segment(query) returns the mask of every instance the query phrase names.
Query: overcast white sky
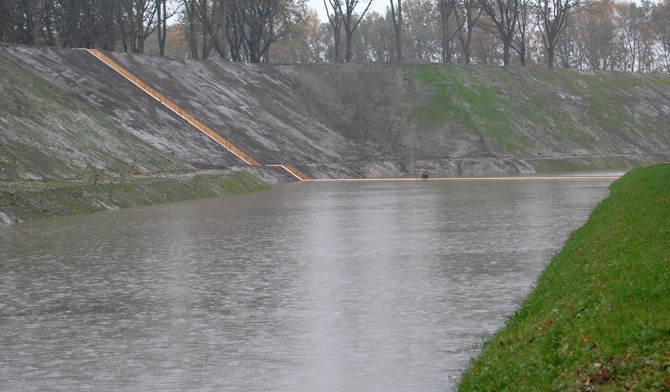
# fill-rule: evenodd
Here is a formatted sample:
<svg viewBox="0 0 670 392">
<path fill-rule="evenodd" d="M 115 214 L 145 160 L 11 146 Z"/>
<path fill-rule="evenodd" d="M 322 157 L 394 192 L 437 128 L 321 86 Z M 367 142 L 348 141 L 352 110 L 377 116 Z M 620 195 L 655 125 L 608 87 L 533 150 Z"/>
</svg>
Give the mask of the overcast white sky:
<svg viewBox="0 0 670 392">
<path fill-rule="evenodd" d="M 308 0 L 308 6 L 316 10 L 322 22 L 327 22 L 327 17 L 325 8 L 323 0 Z M 373 0 L 370 9 L 375 11 L 383 15 L 385 13 L 386 7 L 390 7 L 390 0 Z M 359 4 L 355 11 L 362 12 L 367 4 L 367 1 L 363 0 L 359 0 Z"/>
<path fill-rule="evenodd" d="M 327 17 L 325 9 L 323 0 L 308 0 L 308 6 L 316 10 L 322 22 L 328 22 Z M 374 10 L 383 15 L 384 15 L 387 7 L 390 7 L 390 0 L 373 0 L 369 10 Z M 359 0 L 359 5 L 355 11 L 362 12 L 367 2 L 366 0 Z M 636 4 L 641 4 L 641 0 L 633 0 Z M 652 3 L 657 3 L 663 0 L 652 0 Z M 628 2 L 632 0 L 624 0 L 622 1 Z"/>
</svg>

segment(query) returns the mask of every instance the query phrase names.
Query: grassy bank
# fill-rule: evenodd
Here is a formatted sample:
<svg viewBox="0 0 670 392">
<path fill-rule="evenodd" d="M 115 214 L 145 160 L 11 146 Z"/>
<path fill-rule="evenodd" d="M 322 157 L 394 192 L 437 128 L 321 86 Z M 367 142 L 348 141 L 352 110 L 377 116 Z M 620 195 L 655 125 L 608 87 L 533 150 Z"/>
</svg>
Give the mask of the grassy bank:
<svg viewBox="0 0 670 392">
<path fill-rule="evenodd" d="M 208 171 L 206 172 L 171 173 L 108 178 L 82 181 L 22 181 L 0 182 L 0 223 L 7 223 L 61 216 L 180 201 L 258 191 L 270 189 L 270 185 L 246 172 L 220 171 Z"/>
<path fill-rule="evenodd" d="M 537 286 L 508 321 L 505 327 L 484 344 L 483 351 L 464 374 L 459 391 L 577 391 L 670 390 L 670 164 L 632 170 L 610 186 L 611 195 L 596 207 L 586 224 L 570 236 L 561 252 L 553 259 L 538 279 Z"/>
</svg>

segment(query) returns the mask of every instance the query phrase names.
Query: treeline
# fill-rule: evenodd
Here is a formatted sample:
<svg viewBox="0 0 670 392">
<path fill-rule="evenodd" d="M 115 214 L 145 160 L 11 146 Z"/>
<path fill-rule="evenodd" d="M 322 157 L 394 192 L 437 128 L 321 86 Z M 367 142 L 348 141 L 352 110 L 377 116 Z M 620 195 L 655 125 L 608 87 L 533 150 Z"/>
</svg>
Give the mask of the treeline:
<svg viewBox="0 0 670 392">
<path fill-rule="evenodd" d="M 71 47 L 83 47 L 199 58 L 215 57 L 233 61 L 290 63 L 297 62 L 370 61 L 455 62 L 497 65 L 539 66 L 620 71 L 670 73 L 670 0 L 659 3 L 644 1 L 640 3 L 603 0 L 389 0 L 386 14 L 368 11 L 371 0 L 324 0 L 328 13 L 328 22 L 322 23 L 314 12 L 300 0 L 0 0 L 0 41 L 4 42 Z"/>
</svg>

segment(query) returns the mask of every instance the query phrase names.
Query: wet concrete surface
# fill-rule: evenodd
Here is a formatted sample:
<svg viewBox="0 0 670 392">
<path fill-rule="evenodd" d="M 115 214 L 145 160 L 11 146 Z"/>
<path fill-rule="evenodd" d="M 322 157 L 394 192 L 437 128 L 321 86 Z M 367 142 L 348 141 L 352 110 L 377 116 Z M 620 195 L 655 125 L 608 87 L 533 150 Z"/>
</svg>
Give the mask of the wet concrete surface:
<svg viewBox="0 0 670 392">
<path fill-rule="evenodd" d="M 583 180 L 291 183 L 263 193 L 39 221 L 0 228 L 0 391 L 42 390 L 411 391 L 449 391 L 483 339 L 497 330 L 530 288 L 542 268 L 561 247 L 569 233 L 584 223 L 592 208 L 606 196 L 611 179 Z"/>
</svg>

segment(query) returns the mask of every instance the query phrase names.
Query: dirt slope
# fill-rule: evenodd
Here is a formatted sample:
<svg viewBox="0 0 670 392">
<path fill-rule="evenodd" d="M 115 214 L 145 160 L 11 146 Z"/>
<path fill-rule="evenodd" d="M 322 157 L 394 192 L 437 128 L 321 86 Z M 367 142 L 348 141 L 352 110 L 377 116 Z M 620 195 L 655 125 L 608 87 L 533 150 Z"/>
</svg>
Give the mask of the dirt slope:
<svg viewBox="0 0 670 392">
<path fill-rule="evenodd" d="M 450 66 L 439 64 L 359 64 L 259 65 L 170 58 L 112 52 L 107 55 L 263 165 L 290 163 L 312 178 L 333 178 L 414 175 L 426 166 L 434 175 L 481 174 L 613 168 L 621 169 L 668 160 L 670 153 L 670 76 L 565 71 L 512 67 Z M 0 45 L 0 53 L 59 87 L 155 147 L 194 166 L 205 168 L 249 168 L 236 158 L 85 51 L 53 48 Z M 292 180 L 284 174 L 250 167 L 251 171 L 272 182 Z"/>
</svg>

